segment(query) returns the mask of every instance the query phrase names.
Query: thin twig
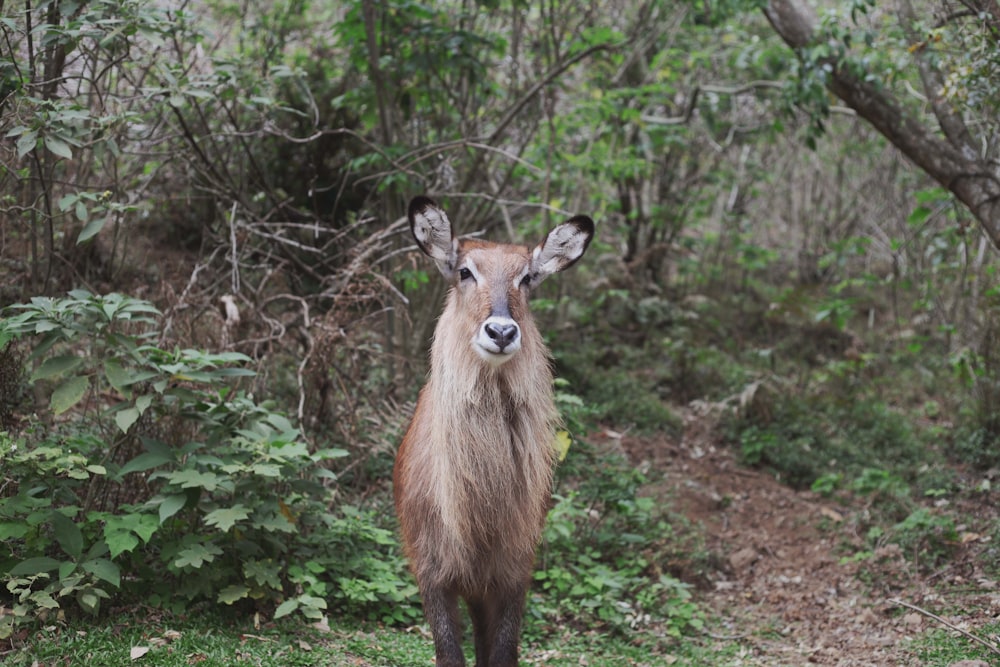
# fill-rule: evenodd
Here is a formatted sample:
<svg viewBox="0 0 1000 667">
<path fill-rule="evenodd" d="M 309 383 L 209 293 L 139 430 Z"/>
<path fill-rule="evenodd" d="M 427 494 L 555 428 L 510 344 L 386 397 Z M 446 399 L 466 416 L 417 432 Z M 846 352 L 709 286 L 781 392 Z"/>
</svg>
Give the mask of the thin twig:
<svg viewBox="0 0 1000 667">
<path fill-rule="evenodd" d="M 931 612 L 910 603 L 897 599 L 889 599 L 889 602 L 911 609 L 932 619 L 972 640 L 982 645 L 995 654 L 1000 655 L 1000 647 L 969 632 L 960 628 L 937 615 Z"/>
</svg>

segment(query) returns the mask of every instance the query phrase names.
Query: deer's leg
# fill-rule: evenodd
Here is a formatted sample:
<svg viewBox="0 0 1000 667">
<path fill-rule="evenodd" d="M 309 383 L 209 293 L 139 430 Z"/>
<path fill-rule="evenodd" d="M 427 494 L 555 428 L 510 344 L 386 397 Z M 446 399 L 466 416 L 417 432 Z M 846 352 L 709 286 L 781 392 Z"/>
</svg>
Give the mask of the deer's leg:
<svg viewBox="0 0 1000 667">
<path fill-rule="evenodd" d="M 465 659 L 461 647 L 462 633 L 459 617 L 458 594 L 453 588 L 435 587 L 426 589 L 422 593 L 424 612 L 431 629 L 434 641 L 437 667 L 465 667 Z"/>
<path fill-rule="evenodd" d="M 481 667 L 517 667 L 522 618 L 524 613 L 527 584 L 525 583 L 496 595 L 491 604 L 489 660 Z"/>
</svg>

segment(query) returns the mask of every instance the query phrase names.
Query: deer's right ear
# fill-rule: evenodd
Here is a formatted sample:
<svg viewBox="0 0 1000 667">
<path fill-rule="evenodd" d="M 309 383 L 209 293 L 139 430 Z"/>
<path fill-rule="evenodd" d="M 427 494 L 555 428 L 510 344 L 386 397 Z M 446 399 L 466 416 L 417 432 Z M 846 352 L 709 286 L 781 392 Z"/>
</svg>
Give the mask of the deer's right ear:
<svg viewBox="0 0 1000 667">
<path fill-rule="evenodd" d="M 425 196 L 417 196 L 411 200 L 408 210 L 408 217 L 412 234 L 420 250 L 433 259 L 444 276 L 450 280 L 455 274 L 458 250 L 457 240 L 453 236 L 451 223 L 444 211 L 431 199 Z"/>
</svg>

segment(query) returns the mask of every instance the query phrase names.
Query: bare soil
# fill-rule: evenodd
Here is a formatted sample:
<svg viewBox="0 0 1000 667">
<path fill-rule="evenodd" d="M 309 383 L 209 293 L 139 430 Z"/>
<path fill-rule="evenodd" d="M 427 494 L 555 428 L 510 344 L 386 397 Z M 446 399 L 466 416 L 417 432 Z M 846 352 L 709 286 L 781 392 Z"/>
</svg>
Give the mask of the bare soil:
<svg viewBox="0 0 1000 667">
<path fill-rule="evenodd" d="M 868 558 L 849 558 L 869 546 L 858 533 L 868 510 L 866 498 L 829 498 L 783 486 L 770 472 L 743 468 L 727 447 L 719 445 L 707 414 L 689 408 L 684 435 L 678 440 L 611 435 L 637 465 L 650 465 L 663 475 L 654 492 L 661 494 L 672 510 L 686 517 L 705 534 L 706 547 L 717 556 L 718 565 L 704 575 L 699 598 L 721 624 L 706 629 L 711 637 L 740 642 L 746 649 L 745 665 L 835 665 L 841 667 L 923 665 L 911 640 L 933 629 L 952 631 L 945 624 L 901 603 L 934 613 L 956 627 L 990 640 L 983 626 L 1000 622 L 1000 586 L 987 572 L 996 572 L 995 563 L 984 569 L 990 528 L 997 520 L 996 508 L 970 498 L 954 512 L 970 522 L 957 527 L 962 537 L 947 562 L 936 569 L 923 568 L 891 541 L 876 547 Z M 942 664 L 986 665 L 984 662 Z"/>
</svg>

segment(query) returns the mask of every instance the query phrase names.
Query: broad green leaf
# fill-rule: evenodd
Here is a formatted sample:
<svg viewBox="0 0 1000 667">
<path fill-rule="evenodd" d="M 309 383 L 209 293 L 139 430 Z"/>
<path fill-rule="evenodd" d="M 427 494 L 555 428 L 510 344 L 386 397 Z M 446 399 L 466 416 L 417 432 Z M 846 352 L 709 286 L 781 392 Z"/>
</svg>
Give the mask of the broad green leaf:
<svg viewBox="0 0 1000 667">
<path fill-rule="evenodd" d="M 58 580 L 63 583 L 76 569 L 77 565 L 74 561 L 66 561 L 60 564 L 58 571 Z"/>
<path fill-rule="evenodd" d="M 200 568 L 204 563 L 214 561 L 215 557 L 222 554 L 222 550 L 215 546 L 210 544 L 196 544 L 182 550 L 174 562 L 175 566 L 180 568 L 187 567 Z"/>
<path fill-rule="evenodd" d="M 99 558 L 83 562 L 80 567 L 85 571 L 106 582 L 119 589 L 121 580 L 120 568 L 109 559 Z"/>
<path fill-rule="evenodd" d="M 263 519 L 253 521 L 253 526 L 270 532 L 276 532 L 293 533 L 297 532 L 297 527 L 282 514 L 273 514 Z"/>
<path fill-rule="evenodd" d="M 219 477 L 213 473 L 203 472 L 189 469 L 171 472 L 165 476 L 171 483 L 178 484 L 183 488 L 201 488 L 207 491 L 214 491 L 219 485 Z"/>
<path fill-rule="evenodd" d="M 121 366 L 119 362 L 113 359 L 109 359 L 104 362 L 104 368 L 105 376 L 112 387 L 122 394 L 126 394 L 126 387 L 130 382 L 131 375 Z"/>
<path fill-rule="evenodd" d="M 83 535 L 78 525 L 72 520 L 60 512 L 54 511 L 51 516 L 50 520 L 52 525 L 54 537 L 65 553 L 75 559 L 79 558 L 82 554 L 83 550 Z"/>
<path fill-rule="evenodd" d="M 100 598 L 93 589 L 86 589 L 78 592 L 77 599 L 78 604 L 87 612 L 96 615 L 100 609 Z"/>
<path fill-rule="evenodd" d="M 186 494 L 176 494 L 167 497 L 159 504 L 159 519 L 161 524 L 182 509 L 188 500 Z"/>
<path fill-rule="evenodd" d="M 71 408 L 82 399 L 89 387 L 89 378 L 86 376 L 76 376 L 71 378 L 58 387 L 53 393 L 50 400 L 50 406 L 53 412 L 57 415 L 61 414 Z"/>
<path fill-rule="evenodd" d="M 72 152 L 68 143 L 57 137 L 50 135 L 46 135 L 44 138 L 44 143 L 47 149 L 57 156 L 72 160 Z"/>
<path fill-rule="evenodd" d="M 85 466 L 85 470 L 93 474 L 98 475 L 107 475 L 107 470 L 104 465 L 96 464 L 90 464 Z"/>
<path fill-rule="evenodd" d="M 98 234 L 104 227 L 108 219 L 107 217 L 95 217 L 86 224 L 81 231 L 78 236 L 76 243 L 79 244 L 86 242 Z M 77 208 L 77 213 L 79 216 L 79 205 Z"/>
<path fill-rule="evenodd" d="M 290 614 L 296 610 L 299 606 L 299 601 L 296 599 L 290 599 L 280 604 L 275 611 L 274 615 L 274 619 L 281 618 Z"/>
<path fill-rule="evenodd" d="M 162 452 L 146 452 L 135 457 L 126 463 L 119 471 L 119 476 L 124 476 L 131 473 L 148 470 L 174 461 L 173 457 Z"/>
<path fill-rule="evenodd" d="M 228 532 L 236 523 L 247 519 L 250 513 L 249 509 L 241 504 L 237 504 L 230 508 L 224 508 L 212 511 L 207 514 L 204 519 L 206 524 L 216 526 L 224 532 Z"/>
<path fill-rule="evenodd" d="M 115 421 L 117 425 L 123 433 L 127 433 L 129 428 L 139 419 L 140 414 L 138 409 L 134 407 L 129 407 L 118 411 L 115 415 Z"/>
<path fill-rule="evenodd" d="M 47 591 L 36 591 L 30 595 L 29 598 L 34 604 L 40 607 L 48 609 L 59 609 L 59 604 Z"/>
<path fill-rule="evenodd" d="M 74 212 L 77 218 L 81 222 L 87 222 L 89 216 L 89 212 L 87 207 L 85 203 L 81 200 L 77 200 L 74 208 Z"/>
<path fill-rule="evenodd" d="M 46 359 L 32 374 L 30 379 L 31 383 L 37 380 L 44 379 L 73 370 L 83 363 L 84 359 L 76 355 L 62 355 Z"/>
<path fill-rule="evenodd" d="M 246 598 L 250 590 L 249 587 L 242 585 L 232 585 L 223 589 L 219 594 L 216 601 L 229 605 L 231 605 L 237 601 Z"/>
<path fill-rule="evenodd" d="M 20 136 L 16 143 L 17 152 L 18 158 L 22 158 L 28 153 L 35 148 L 37 141 L 37 133 L 33 131 L 29 131 L 20 135 Z"/>
<path fill-rule="evenodd" d="M 20 522 L 0 522 L 0 541 L 11 539 L 19 539 L 25 536 L 29 530 L 29 526 Z"/>
<path fill-rule="evenodd" d="M 131 531 L 118 529 L 109 531 L 108 526 L 104 526 L 104 541 L 108 543 L 108 555 L 115 559 L 122 554 L 134 550 L 139 544 L 139 538 L 133 535 Z"/>
<path fill-rule="evenodd" d="M 34 575 L 57 570 L 61 562 L 49 557 L 34 557 L 22 561 L 13 567 L 8 573 L 11 576 L 19 576 Z"/>
<path fill-rule="evenodd" d="M 276 478 L 281 476 L 281 467 L 275 464 L 262 463 L 258 463 L 251 466 L 251 469 L 254 474 L 264 477 L 269 477 Z"/>
<path fill-rule="evenodd" d="M 156 533 L 160 526 L 160 522 L 157 516 L 150 514 L 133 514 L 128 516 L 135 519 L 131 524 L 131 530 L 138 535 L 144 543 L 148 543 L 154 533 Z"/>
<path fill-rule="evenodd" d="M 137 397 L 135 401 L 136 408 L 138 409 L 140 414 L 144 414 L 151 404 L 153 400 L 153 396 L 146 394 Z"/>
</svg>

